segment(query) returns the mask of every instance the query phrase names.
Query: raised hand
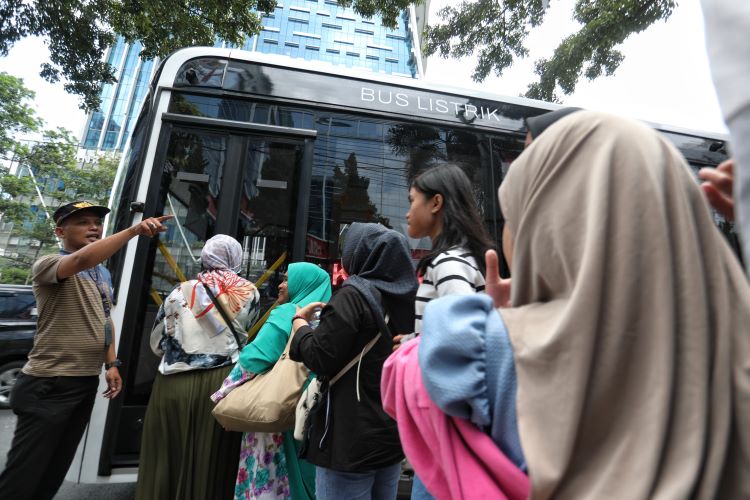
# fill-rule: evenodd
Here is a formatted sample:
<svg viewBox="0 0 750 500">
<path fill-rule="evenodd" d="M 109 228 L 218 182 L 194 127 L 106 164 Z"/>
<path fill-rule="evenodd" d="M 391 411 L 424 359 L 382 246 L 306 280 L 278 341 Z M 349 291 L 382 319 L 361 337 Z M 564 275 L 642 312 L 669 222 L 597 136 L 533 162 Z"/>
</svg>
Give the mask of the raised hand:
<svg viewBox="0 0 750 500">
<path fill-rule="evenodd" d="M 497 253 L 493 250 L 488 250 L 485 255 L 486 271 L 486 285 L 485 292 L 492 297 L 495 307 L 511 307 L 511 279 L 501 279 L 499 272 L 499 259 Z"/>
<path fill-rule="evenodd" d="M 733 179 L 734 163 L 734 159 L 728 159 L 720 164 L 715 168 L 703 168 L 699 170 L 698 175 L 701 180 L 705 181 L 700 185 L 709 202 L 715 209 L 729 221 L 734 221 Z"/>
<path fill-rule="evenodd" d="M 164 215 L 159 217 L 153 217 L 142 220 L 136 227 L 137 234 L 152 237 L 157 235 L 162 232 L 164 232 L 168 229 L 162 223 L 175 217 L 172 215 Z"/>
<path fill-rule="evenodd" d="M 297 305 L 296 308 L 296 315 L 305 318 L 309 322 L 312 318 L 313 313 L 316 309 L 325 307 L 326 303 L 322 302 L 313 302 L 301 308 Z"/>
</svg>

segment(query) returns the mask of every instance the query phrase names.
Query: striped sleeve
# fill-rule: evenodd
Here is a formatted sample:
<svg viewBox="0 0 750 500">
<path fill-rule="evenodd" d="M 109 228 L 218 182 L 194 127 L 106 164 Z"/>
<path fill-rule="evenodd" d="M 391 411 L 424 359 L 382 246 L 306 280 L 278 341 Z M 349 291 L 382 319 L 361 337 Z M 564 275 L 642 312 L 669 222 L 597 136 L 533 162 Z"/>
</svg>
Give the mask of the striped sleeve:
<svg viewBox="0 0 750 500">
<path fill-rule="evenodd" d="M 458 294 L 472 294 L 477 292 L 483 290 L 484 286 L 478 283 L 476 278 L 480 271 L 467 259 L 467 255 L 461 255 L 448 255 L 436 261 L 432 266 L 431 277 L 438 296 Z"/>
<path fill-rule="evenodd" d="M 63 256 L 58 254 L 51 254 L 42 257 L 35 262 L 32 267 L 32 278 L 34 282 L 40 285 L 47 285 L 58 284 L 57 275 L 57 269 Z"/>
<path fill-rule="evenodd" d="M 415 332 L 420 333 L 422 326 L 422 316 L 427 303 L 436 298 L 448 295 L 477 293 L 485 290 L 485 283 L 484 278 L 473 257 L 466 249 L 455 248 L 440 254 L 428 265 L 417 293 L 415 304 Z"/>
</svg>

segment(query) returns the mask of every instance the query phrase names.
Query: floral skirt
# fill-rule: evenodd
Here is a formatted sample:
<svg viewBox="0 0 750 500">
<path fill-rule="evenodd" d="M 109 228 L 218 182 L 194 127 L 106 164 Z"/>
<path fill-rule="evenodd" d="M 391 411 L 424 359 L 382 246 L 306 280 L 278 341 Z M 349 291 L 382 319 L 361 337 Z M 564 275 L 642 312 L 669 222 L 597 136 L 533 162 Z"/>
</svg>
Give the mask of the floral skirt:
<svg viewBox="0 0 750 500">
<path fill-rule="evenodd" d="M 289 476 L 283 448 L 283 437 L 281 433 L 271 433 L 249 432 L 244 434 L 241 445 L 239 466 L 235 488 L 235 500 L 265 500 L 290 498 Z"/>
</svg>

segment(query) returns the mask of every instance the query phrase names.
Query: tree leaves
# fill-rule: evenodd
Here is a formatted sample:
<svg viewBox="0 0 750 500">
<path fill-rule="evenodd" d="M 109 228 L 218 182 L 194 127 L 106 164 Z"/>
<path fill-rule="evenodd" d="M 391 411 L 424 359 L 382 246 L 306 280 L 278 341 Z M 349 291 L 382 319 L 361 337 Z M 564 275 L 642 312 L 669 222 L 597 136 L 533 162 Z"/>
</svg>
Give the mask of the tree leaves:
<svg viewBox="0 0 750 500">
<path fill-rule="evenodd" d="M 472 76 L 475 81 L 483 81 L 492 71 L 498 76 L 518 58 L 524 57 L 529 53 L 524 44 L 530 28 L 537 26 L 543 19 L 544 9 L 542 0 L 522 0 L 502 2 L 495 0 L 479 0 L 473 2 L 463 1 L 456 7 L 445 7 L 438 12 L 438 17 L 444 22 L 440 24 L 433 24 L 427 28 L 425 35 L 426 42 L 424 50 L 427 55 L 438 54 L 443 57 L 463 57 L 476 53 L 478 57 L 477 65 Z"/>
<path fill-rule="evenodd" d="M 26 101 L 34 98 L 34 92 L 24 87 L 23 81 L 4 72 L 0 72 L 0 159 L 9 159 L 15 151 L 16 141 L 12 138 L 19 133 L 28 133 L 36 131 L 41 127 L 41 120 L 36 117 L 34 111 Z"/>
<path fill-rule="evenodd" d="M 338 0 L 338 5 L 344 7 L 351 8 L 358 14 L 366 18 L 371 18 L 378 14 L 381 18 L 381 21 L 384 26 L 392 28 L 397 27 L 398 19 L 407 8 L 412 4 L 421 4 L 424 0 L 411 1 L 413 0 Z"/>
<path fill-rule="evenodd" d="M 115 82 L 114 70 L 102 59 L 106 51 L 114 42 L 116 34 L 122 34 L 128 42 L 140 41 L 143 46 L 142 58 L 164 57 L 173 51 L 186 46 L 211 45 L 219 38 L 236 45 L 242 45 L 246 37 L 258 33 L 261 27 L 260 13 L 274 11 L 275 0 L 34 0 L 0 0 L 0 55 L 4 55 L 17 40 L 32 35 L 47 37 L 51 61 L 42 65 L 41 75 L 52 83 L 64 78 L 66 90 L 81 97 L 81 107 L 89 111 L 99 108 L 101 84 Z M 590 79 L 612 74 L 619 66 L 624 56 L 616 49 L 629 35 L 642 31 L 655 22 L 669 17 L 676 5 L 676 0 L 577 0 L 572 15 L 582 25 L 579 30 L 563 40 L 550 58 L 536 61 L 537 81 L 529 85 L 525 96 L 552 101 L 559 99 L 557 92 L 572 93 L 581 75 Z M 547 0 L 462 0 L 442 9 L 425 32 L 425 54 L 446 57 L 462 57 L 476 53 L 478 62 L 471 77 L 481 82 L 491 74 L 500 75 L 517 60 L 529 56 L 525 41 L 530 31 L 541 24 L 546 14 L 554 9 Z M 380 16 L 384 25 L 394 27 L 405 9 L 423 0 L 338 0 L 339 5 L 349 7 L 364 17 Z"/>
<path fill-rule="evenodd" d="M 20 141 L 15 138 L 17 133 L 39 132 L 42 124 L 29 103 L 35 94 L 24 87 L 22 80 L 0 72 L 0 148 L 4 161 L 0 163 L 0 216 L 4 223 L 13 222 L 12 235 L 27 241 L 38 241 L 36 253 L 55 245 L 54 224 L 45 215 L 45 211 L 39 195 L 41 191 L 49 214 L 62 204 L 77 199 L 84 199 L 100 204 L 107 204 L 119 160 L 118 156 L 102 156 L 80 164 L 77 159 L 77 139 L 66 129 L 45 130 L 41 141 Z"/>
<path fill-rule="evenodd" d="M 677 3 L 672 0 L 628 0 L 578 0 L 574 10 L 574 18 L 582 24 L 580 30 L 562 41 L 550 59 L 542 59 L 536 63 L 535 73 L 539 76 L 539 81 L 529 85 L 526 96 L 533 98 L 554 101 L 559 100 L 555 92 L 558 87 L 566 94 L 572 94 L 582 73 L 590 81 L 602 75 L 612 75 L 625 57 L 615 47 L 622 43 L 631 34 L 641 32 L 658 20 L 668 19 Z"/>
<path fill-rule="evenodd" d="M 657 21 L 668 19 L 676 5 L 676 0 L 578 0 L 572 12 L 573 18 L 581 24 L 580 29 L 562 41 L 549 59 L 540 59 L 534 64 L 538 80 L 529 85 L 525 96 L 550 101 L 559 101 L 558 91 L 568 94 L 573 92 L 580 77 L 594 79 L 600 76 L 613 74 L 625 57 L 616 48 L 631 34 L 641 32 Z M 548 0 L 463 0 L 440 10 L 425 31 L 425 54 L 459 58 L 475 54 L 478 59 L 471 78 L 480 83 L 491 74 L 499 76 L 516 61 L 528 56 L 526 40 L 531 30 L 541 24 L 548 12 L 561 15 Z M 369 13 L 382 15 L 390 10 L 395 2 L 388 0 L 357 0 L 342 3 L 353 3 L 356 11 L 358 4 L 367 4 Z"/>
<path fill-rule="evenodd" d="M 273 11 L 277 2 L 273 0 L 37 0 L 30 2 L 19 0 L 0 0 L 0 55 L 5 55 L 15 42 L 27 36 L 41 36 L 46 38 L 50 53 L 50 61 L 42 65 L 40 75 L 51 83 L 65 79 L 64 89 L 81 97 L 81 108 L 91 112 L 99 107 L 101 85 L 116 81 L 113 69 L 103 58 L 107 49 L 113 45 L 117 34 L 123 35 L 128 42 L 140 41 L 143 45 L 142 58 L 164 57 L 180 48 L 199 45 L 214 45 L 217 37 L 240 46 L 246 37 L 260 32 L 260 13 Z"/>
</svg>

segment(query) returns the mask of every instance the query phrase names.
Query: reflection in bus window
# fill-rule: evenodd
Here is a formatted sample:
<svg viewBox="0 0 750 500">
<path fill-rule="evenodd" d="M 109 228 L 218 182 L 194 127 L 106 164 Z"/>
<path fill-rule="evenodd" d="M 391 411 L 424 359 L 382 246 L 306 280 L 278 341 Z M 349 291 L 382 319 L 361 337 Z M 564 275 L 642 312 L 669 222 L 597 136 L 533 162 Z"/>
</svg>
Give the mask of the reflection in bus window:
<svg viewBox="0 0 750 500">
<path fill-rule="evenodd" d="M 308 260 L 322 265 L 331 272 L 339 257 L 338 228 L 354 221 L 380 223 L 406 234 L 405 214 L 408 209 L 408 181 L 424 169 L 445 161 L 456 163 L 464 170 L 472 181 L 480 209 L 489 227 L 494 226 L 495 194 L 501 176 L 492 173 L 492 166 L 497 163 L 488 138 L 479 133 L 418 124 L 396 123 L 387 120 L 367 119 L 329 113 L 318 116 L 314 123 L 319 135 L 315 141 L 313 173 L 308 221 Z M 413 260 L 418 261 L 432 245 L 428 238 L 410 240 Z"/>
<path fill-rule="evenodd" d="M 243 244 L 244 254 L 241 275 L 252 282 L 256 282 L 270 268 L 274 268 L 271 276 L 260 288 L 262 309 L 266 309 L 276 300 L 281 273 L 286 267 L 286 257 L 279 262 L 280 257 L 292 255 L 293 231 L 297 207 L 296 186 L 303 153 L 302 143 L 261 138 L 248 138 L 245 159 L 242 171 L 242 190 L 240 198 L 238 232 L 237 239 Z"/>
<path fill-rule="evenodd" d="M 175 129 L 171 135 L 163 168 L 162 182 L 165 195 L 165 213 L 173 213 L 176 217 L 174 223 L 169 225 L 170 229 L 162 239 L 185 276 L 194 276 L 199 270 L 197 258 L 203 243 L 213 235 L 218 209 L 218 202 L 226 156 L 227 140 L 225 136 L 194 132 L 189 130 Z M 162 257 L 157 256 L 157 263 L 154 268 L 161 280 L 156 280 L 153 285 L 160 294 L 168 295 L 177 277 L 170 267 Z M 172 283 L 164 283 L 166 276 L 171 277 Z"/>
<path fill-rule="evenodd" d="M 306 129 L 313 129 L 313 114 L 310 112 L 283 106 L 251 101 L 240 101 L 233 99 L 201 95 L 195 95 L 175 92 L 171 97 L 168 110 L 171 113 L 194 116 L 199 116 L 237 121 Z"/>
</svg>

